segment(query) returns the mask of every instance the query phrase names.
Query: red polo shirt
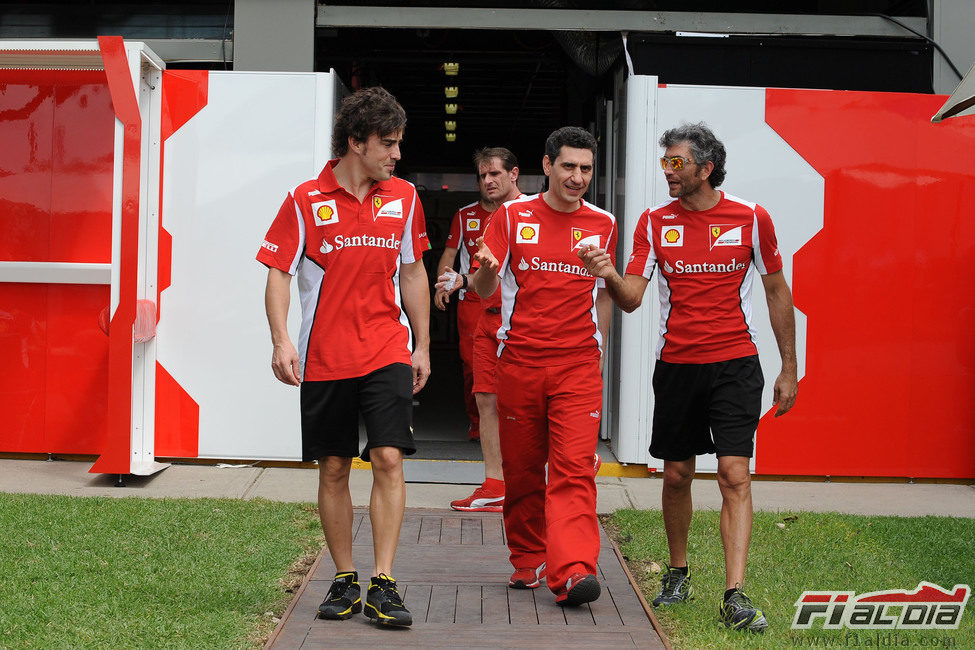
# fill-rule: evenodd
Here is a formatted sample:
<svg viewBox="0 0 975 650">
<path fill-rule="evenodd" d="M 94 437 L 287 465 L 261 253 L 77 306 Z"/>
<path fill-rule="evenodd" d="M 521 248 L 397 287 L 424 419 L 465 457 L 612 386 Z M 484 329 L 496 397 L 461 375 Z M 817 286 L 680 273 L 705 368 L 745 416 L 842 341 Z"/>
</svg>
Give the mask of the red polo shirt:
<svg viewBox="0 0 975 650">
<path fill-rule="evenodd" d="M 561 365 L 600 358 L 601 337 L 597 327 L 596 301 L 597 279 L 587 272 L 577 254 L 579 247 L 592 244 L 614 254 L 617 235 L 615 219 L 612 214 L 583 201 L 578 209 L 565 213 L 551 209 L 540 194 L 507 202 L 493 214 L 484 237 L 485 243 L 501 265 L 498 272 L 501 279 L 502 319 L 498 356 L 511 362 L 529 366 Z"/>
<path fill-rule="evenodd" d="M 684 209 L 676 199 L 644 211 L 635 229 L 633 251 L 626 268 L 626 273 L 651 278 L 655 266 L 660 269 L 657 276 L 661 311 L 660 334 L 656 356 L 666 362 L 693 364 L 718 362 L 757 354 L 757 333 L 752 322 L 752 287 L 755 271 L 763 275 L 780 271 L 783 266 L 771 218 L 762 206 L 721 192 L 719 203 L 709 210 L 693 211 Z"/>
<path fill-rule="evenodd" d="M 339 160 L 330 161 L 317 178 L 293 187 L 279 210 L 257 254 L 257 261 L 297 276 L 302 310 L 302 319 L 298 345 L 303 380 L 316 381 L 359 377 L 392 363 L 411 363 L 412 332 L 400 298 L 400 265 L 418 261 L 429 247 L 422 207 L 413 184 L 398 178 L 375 183 L 361 204 L 356 197 L 337 184 L 333 169 Z"/>
<path fill-rule="evenodd" d="M 475 202 L 459 209 L 454 215 L 445 245 L 459 250 L 459 273 L 464 274 L 471 272 L 477 268 L 471 269 L 471 264 L 474 255 L 478 249 L 477 241 L 483 233 L 491 213 L 484 209 L 479 202 Z M 476 292 L 461 289 L 457 292 L 459 300 L 475 302 L 481 300 Z"/>
</svg>

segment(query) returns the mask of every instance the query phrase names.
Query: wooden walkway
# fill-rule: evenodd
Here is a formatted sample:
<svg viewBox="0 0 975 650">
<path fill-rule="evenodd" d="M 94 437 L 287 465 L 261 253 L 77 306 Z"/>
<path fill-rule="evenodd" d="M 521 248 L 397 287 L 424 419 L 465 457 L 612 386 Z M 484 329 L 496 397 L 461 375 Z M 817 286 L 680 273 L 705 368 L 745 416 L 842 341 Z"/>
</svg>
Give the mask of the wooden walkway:
<svg viewBox="0 0 975 650">
<path fill-rule="evenodd" d="M 514 590 L 506 587 L 511 571 L 500 514 L 490 513 L 464 513 L 447 510 L 407 510 L 394 567 L 394 578 L 415 622 L 408 628 L 381 628 L 361 614 L 343 622 L 315 618 L 334 575 L 334 565 L 324 549 L 266 647 L 278 649 L 341 647 L 508 647 L 563 648 L 568 647 L 665 648 L 603 529 L 598 568 L 603 591 L 598 601 L 579 607 L 562 608 L 554 604 L 554 596 L 544 583 L 536 590 Z M 370 521 L 364 512 L 356 511 L 353 555 L 363 587 L 363 602 L 373 561 Z"/>
</svg>

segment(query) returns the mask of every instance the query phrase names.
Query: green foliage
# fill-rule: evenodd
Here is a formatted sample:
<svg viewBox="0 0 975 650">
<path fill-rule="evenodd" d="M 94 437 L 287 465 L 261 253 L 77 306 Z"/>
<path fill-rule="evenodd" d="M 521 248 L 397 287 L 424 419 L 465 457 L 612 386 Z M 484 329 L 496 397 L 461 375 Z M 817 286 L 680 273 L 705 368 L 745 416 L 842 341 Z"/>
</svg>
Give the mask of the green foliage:
<svg viewBox="0 0 975 650">
<path fill-rule="evenodd" d="M 307 506 L 262 501 L 101 498 L 0 494 L 0 648 L 40 647 L 45 648 L 231 648 L 254 647 L 273 626 L 272 617 L 281 615 L 290 598 L 282 579 L 297 559 L 319 548 L 321 533 L 314 510 Z"/>
<path fill-rule="evenodd" d="M 851 590 L 857 593 L 889 589 L 914 589 L 922 579 L 949 589 L 956 584 L 975 585 L 975 520 L 939 517 L 917 518 L 843 515 L 835 513 L 756 512 L 744 592 L 765 612 L 770 628 L 762 635 L 728 631 L 717 621 L 718 606 L 724 590 L 724 558 L 717 511 L 695 511 L 690 530 L 688 557 L 696 597 L 690 603 L 654 610 L 675 648 L 740 648 L 835 647 L 936 647 L 975 648 L 975 600 L 969 602 L 959 629 L 931 631 L 873 631 L 791 630 L 796 601 L 804 590 Z M 659 590 L 659 574 L 651 571 L 669 559 L 661 511 L 621 510 L 607 521 L 649 602 Z"/>
</svg>

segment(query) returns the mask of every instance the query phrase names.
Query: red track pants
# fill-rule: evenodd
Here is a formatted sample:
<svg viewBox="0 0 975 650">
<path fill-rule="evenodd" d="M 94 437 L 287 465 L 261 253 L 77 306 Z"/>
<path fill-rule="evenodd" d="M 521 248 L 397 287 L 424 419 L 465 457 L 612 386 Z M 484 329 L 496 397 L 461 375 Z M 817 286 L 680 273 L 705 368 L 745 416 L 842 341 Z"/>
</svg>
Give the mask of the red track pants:
<svg viewBox="0 0 975 650">
<path fill-rule="evenodd" d="M 537 566 L 545 561 L 548 587 L 557 593 L 573 573 L 595 574 L 600 543 L 596 513 L 596 490 L 593 472 L 593 456 L 596 448 L 602 399 L 602 380 L 597 361 L 548 367 L 531 367 L 509 364 L 502 359 L 497 366 L 497 389 L 501 447 L 506 488 L 504 507 L 504 521 L 512 565 L 517 569 Z M 548 465 L 548 478 L 546 483 L 546 461 Z"/>
<path fill-rule="evenodd" d="M 459 339 L 459 352 L 462 363 L 464 390 L 465 409 L 472 425 L 471 433 L 479 433 L 479 415 L 477 405 L 473 393 L 473 353 L 474 335 L 480 316 L 483 311 L 480 301 L 474 300 L 462 300 L 457 303 L 457 323 Z"/>
</svg>

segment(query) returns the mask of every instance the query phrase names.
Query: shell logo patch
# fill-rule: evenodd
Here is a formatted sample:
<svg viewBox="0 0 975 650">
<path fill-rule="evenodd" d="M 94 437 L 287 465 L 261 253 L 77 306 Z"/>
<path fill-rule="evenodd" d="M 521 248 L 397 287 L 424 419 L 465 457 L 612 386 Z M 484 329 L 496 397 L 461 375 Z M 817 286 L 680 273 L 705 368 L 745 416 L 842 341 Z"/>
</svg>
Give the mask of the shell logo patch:
<svg viewBox="0 0 975 650">
<path fill-rule="evenodd" d="M 573 227 L 571 230 L 571 246 L 570 250 L 574 251 L 581 248 L 585 248 L 590 245 L 596 248 L 600 248 L 600 238 L 598 234 L 588 230 Z"/>
<path fill-rule="evenodd" d="M 328 200 L 323 202 L 312 203 L 311 206 L 314 216 L 315 226 L 321 226 L 329 225 L 340 222 L 335 200 Z"/>
<path fill-rule="evenodd" d="M 516 243 L 525 244 L 537 244 L 539 237 L 539 224 L 534 224 L 519 222 L 517 225 L 517 232 Z"/>
<path fill-rule="evenodd" d="M 711 225 L 709 229 L 710 241 L 710 248 L 712 249 L 717 246 L 736 246 L 741 245 L 742 235 L 742 226 L 722 225 Z"/>
<path fill-rule="evenodd" d="M 669 226 L 662 226 L 661 228 L 660 243 L 662 247 L 675 246 L 683 246 L 683 225 L 673 225 Z"/>
<path fill-rule="evenodd" d="M 478 231 L 480 228 L 481 219 L 467 219 L 466 230 L 469 231 Z"/>
</svg>

